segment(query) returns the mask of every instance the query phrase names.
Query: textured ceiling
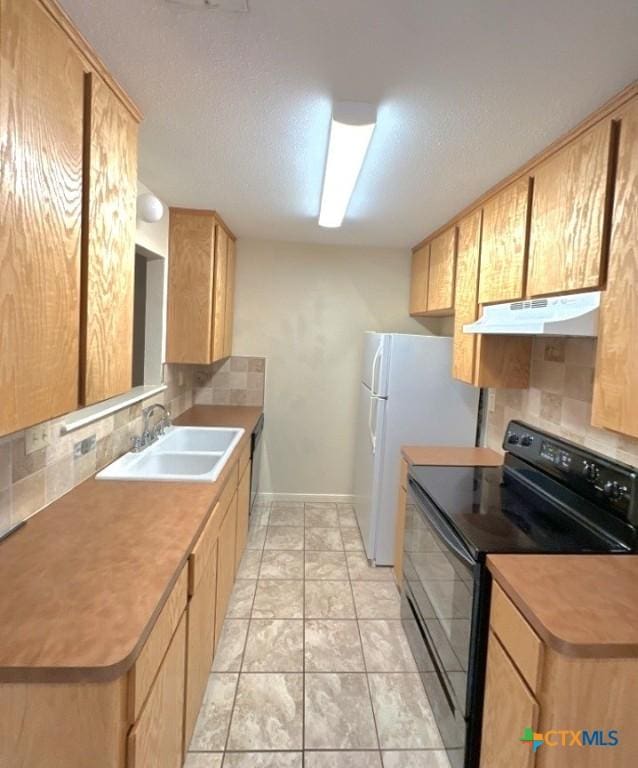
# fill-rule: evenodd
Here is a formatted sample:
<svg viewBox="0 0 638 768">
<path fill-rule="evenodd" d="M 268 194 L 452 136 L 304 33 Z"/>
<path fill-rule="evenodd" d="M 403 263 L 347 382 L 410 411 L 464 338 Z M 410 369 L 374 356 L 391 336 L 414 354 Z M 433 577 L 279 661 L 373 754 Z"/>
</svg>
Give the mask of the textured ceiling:
<svg viewBox="0 0 638 768">
<path fill-rule="evenodd" d="M 312 242 L 388 246 L 410 246 L 638 76 L 638 1 L 629 0 L 249 0 L 249 14 L 186 9 L 162 0 L 62 0 L 63 5 L 146 115 L 141 131 L 140 178 L 170 204 L 218 209 L 238 235 Z M 380 104 L 377 129 L 344 226 L 340 230 L 324 231 L 316 225 L 332 99 L 370 101 Z"/>
</svg>

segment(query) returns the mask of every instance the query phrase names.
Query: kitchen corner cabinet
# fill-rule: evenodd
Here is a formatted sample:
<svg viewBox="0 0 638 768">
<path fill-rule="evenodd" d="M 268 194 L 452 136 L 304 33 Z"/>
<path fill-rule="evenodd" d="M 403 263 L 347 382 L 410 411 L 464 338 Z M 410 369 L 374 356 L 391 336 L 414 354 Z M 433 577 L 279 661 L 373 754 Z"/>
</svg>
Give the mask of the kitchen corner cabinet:
<svg viewBox="0 0 638 768">
<path fill-rule="evenodd" d="M 638 334 L 638 98 L 635 98 L 615 116 L 620 128 L 616 179 L 608 266 L 607 287 L 603 294 L 599 320 L 599 334 L 595 369 L 592 420 L 594 426 L 615 430 L 638 438 L 638 400 L 635 395 L 638 388 L 638 357 L 636 353 Z"/>
<path fill-rule="evenodd" d="M 482 304 L 514 301 L 523 297 L 525 292 L 525 278 L 527 263 L 527 226 L 531 189 L 529 178 L 525 177 L 510 184 L 487 201 L 483 207 L 480 273 L 478 303 Z"/>
<path fill-rule="evenodd" d="M 200 211 L 187 209 L 171 208 L 169 230 L 169 262 L 167 326 L 167 362 L 178 363 L 209 364 L 229 356 L 232 352 L 232 328 L 235 260 L 234 239 L 214 211 Z"/>
<path fill-rule="evenodd" d="M 0 156 L 0 314 L 2 329 L 0 364 L 0 436 L 73 410 L 78 402 L 79 316 L 81 240 L 84 70 L 82 60 L 62 30 L 37 0 L 0 0 Z"/>
<path fill-rule="evenodd" d="M 132 385 L 133 312 L 136 220 L 138 123 L 96 74 L 88 74 L 86 80 L 85 140 L 86 144 L 84 187 L 85 228 L 83 250 L 82 353 L 81 364 L 81 403 L 89 405 L 127 391 Z"/>
<path fill-rule="evenodd" d="M 456 227 L 452 227 L 415 251 L 412 257 L 410 296 L 410 315 L 442 316 L 454 314 L 454 285 L 456 269 Z"/>
<path fill-rule="evenodd" d="M 611 199 L 617 131 L 612 119 L 604 119 L 541 164 L 533 171 L 534 185 L 530 230 L 529 263 L 527 292 L 530 297 L 601 288 L 604 284 L 608 242 L 608 212 Z"/>
</svg>

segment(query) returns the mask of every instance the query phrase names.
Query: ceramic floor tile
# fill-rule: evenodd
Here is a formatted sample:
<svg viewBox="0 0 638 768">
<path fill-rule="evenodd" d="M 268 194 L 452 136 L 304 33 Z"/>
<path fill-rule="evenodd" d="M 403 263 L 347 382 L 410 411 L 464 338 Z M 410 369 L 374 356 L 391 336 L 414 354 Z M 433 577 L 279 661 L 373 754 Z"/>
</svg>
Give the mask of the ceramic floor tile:
<svg viewBox="0 0 638 768">
<path fill-rule="evenodd" d="M 337 509 L 339 514 L 343 513 L 352 512 L 354 513 L 354 505 L 351 503 L 337 502 Z"/>
<path fill-rule="evenodd" d="M 355 618 L 355 612 L 349 581 L 305 581 L 305 618 L 312 618 L 350 619 Z"/>
<path fill-rule="evenodd" d="M 361 619 L 374 618 L 396 619 L 400 618 L 400 597 L 394 582 L 375 582 L 359 581 L 352 583 L 352 587 L 356 609 L 357 617 Z"/>
<path fill-rule="evenodd" d="M 321 752 L 305 752 L 304 761 L 305 768 L 382 768 L 380 753 L 375 751 L 325 751 Z"/>
<path fill-rule="evenodd" d="M 262 554 L 262 550 L 258 549 L 246 549 L 242 558 L 237 574 L 237 579 L 257 579 L 259 574 L 259 570 Z"/>
<path fill-rule="evenodd" d="M 183 768 L 221 768 L 224 755 L 221 753 L 212 753 L 188 753 L 184 764 Z"/>
<path fill-rule="evenodd" d="M 257 584 L 257 588 L 253 607 L 252 618 L 259 619 L 279 618 L 288 619 L 303 619 L 303 581 L 283 580 L 260 580 Z"/>
<path fill-rule="evenodd" d="M 262 557 L 260 574 L 259 575 L 261 579 L 304 579 L 304 553 L 300 551 L 265 550 Z"/>
<path fill-rule="evenodd" d="M 358 620 L 366 666 L 368 672 L 416 672 L 417 668 L 403 628 L 402 620 Z"/>
<path fill-rule="evenodd" d="M 345 554 L 340 551 L 307 551 L 305 554 L 305 578 L 313 580 L 347 580 L 349 576 L 346 564 Z"/>
<path fill-rule="evenodd" d="M 358 528 L 352 528 L 344 527 L 340 529 L 344 548 L 347 551 L 358 551 L 363 552 L 364 550 L 360 533 Z"/>
<path fill-rule="evenodd" d="M 365 668 L 357 622 L 352 620 L 314 619 L 305 621 L 305 669 L 309 672 L 364 672 Z"/>
<path fill-rule="evenodd" d="M 271 506 L 271 510 L 276 510 L 280 511 L 282 510 L 303 511 L 304 507 L 304 502 L 288 501 L 274 501 Z"/>
<path fill-rule="evenodd" d="M 318 528 L 306 527 L 305 532 L 305 550 L 339 550 L 343 551 L 344 547 L 341 535 L 340 528 Z"/>
<path fill-rule="evenodd" d="M 442 743 L 419 673 L 378 674 L 373 673 L 368 676 L 381 749 L 415 749 L 442 748 Z"/>
<path fill-rule="evenodd" d="M 236 580 L 231 596 L 226 615 L 226 618 L 250 618 L 255 591 L 257 583 L 255 580 Z"/>
<path fill-rule="evenodd" d="M 224 763 L 225 768 L 302 768 L 303 758 L 302 752 L 251 752 L 235 753 L 227 752 L 225 756 Z"/>
<path fill-rule="evenodd" d="M 250 626 L 242 668 L 244 672 L 303 672 L 303 653 L 304 634 L 303 621 L 276 619 L 257 620 L 253 619 Z"/>
<path fill-rule="evenodd" d="M 386 751 L 382 753 L 384 768 L 450 768 L 450 763 L 444 750 L 426 750 L 422 751 L 406 750 L 404 751 Z"/>
<path fill-rule="evenodd" d="M 303 550 L 304 546 L 304 527 L 285 526 L 273 527 L 269 526 L 265 542 L 265 550 Z"/>
<path fill-rule="evenodd" d="M 354 528 L 358 530 L 358 525 L 356 517 L 354 512 L 347 511 L 343 511 L 338 513 L 339 524 L 341 528 Z"/>
<path fill-rule="evenodd" d="M 352 749 L 357 750 L 378 749 L 378 744 L 367 682 L 365 675 L 348 673 L 336 674 L 307 673 L 305 684 L 305 745 L 307 749 Z"/>
<path fill-rule="evenodd" d="M 299 509 L 274 509 L 270 511 L 269 525 L 277 527 L 282 526 L 298 526 L 303 527 L 305 519 L 303 506 Z"/>
<path fill-rule="evenodd" d="M 247 634 L 249 623 L 248 619 L 231 619 L 227 618 L 224 622 L 221 635 L 215 653 L 212 669 L 215 672 L 239 672 Z"/>
<path fill-rule="evenodd" d="M 336 504 L 324 503 L 319 503 L 315 504 L 309 503 L 305 505 L 305 525 L 311 527 L 339 527 L 339 521 L 336 508 Z"/>
<path fill-rule="evenodd" d="M 250 550 L 263 550 L 267 530 L 266 526 L 256 526 L 249 529 L 246 547 Z"/>
<path fill-rule="evenodd" d="M 354 581 L 356 580 L 375 581 L 391 581 L 394 579 L 392 567 L 374 567 L 370 565 L 367 558 L 363 552 L 355 551 L 347 551 L 346 555 L 350 579 Z"/>
<path fill-rule="evenodd" d="M 302 749 L 303 731 L 303 674 L 274 674 L 266 673 L 242 674 L 239 681 L 228 741 L 229 751 L 298 750 Z"/>
<path fill-rule="evenodd" d="M 216 673 L 210 675 L 201 709 L 198 717 L 190 747 L 191 751 L 217 751 L 224 750 L 226 742 L 236 688 L 239 675 L 233 674 Z"/>
<path fill-rule="evenodd" d="M 270 506 L 264 506 L 254 505 L 250 513 L 250 526 L 262 525 L 263 526 L 268 525 L 270 514 Z"/>
</svg>

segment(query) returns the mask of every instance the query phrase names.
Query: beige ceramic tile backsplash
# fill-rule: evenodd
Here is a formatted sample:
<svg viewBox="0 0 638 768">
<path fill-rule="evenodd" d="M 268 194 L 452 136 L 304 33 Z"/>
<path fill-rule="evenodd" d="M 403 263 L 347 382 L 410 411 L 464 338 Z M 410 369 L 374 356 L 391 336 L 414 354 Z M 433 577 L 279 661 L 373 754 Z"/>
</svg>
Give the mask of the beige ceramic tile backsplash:
<svg viewBox="0 0 638 768">
<path fill-rule="evenodd" d="M 538 338 L 534 340 L 530 381 L 530 388 L 526 390 L 494 390 L 495 400 L 495 410 L 487 415 L 487 445 L 500 451 L 504 432 L 509 419 L 519 419 L 631 465 L 638 466 L 638 440 L 591 426 L 591 410 L 596 341 L 588 338 Z"/>
<path fill-rule="evenodd" d="M 213 365 L 195 368 L 194 377 L 194 401 L 197 404 L 261 406 L 264 402 L 265 370 L 265 359 L 250 357 L 231 357 Z"/>
</svg>

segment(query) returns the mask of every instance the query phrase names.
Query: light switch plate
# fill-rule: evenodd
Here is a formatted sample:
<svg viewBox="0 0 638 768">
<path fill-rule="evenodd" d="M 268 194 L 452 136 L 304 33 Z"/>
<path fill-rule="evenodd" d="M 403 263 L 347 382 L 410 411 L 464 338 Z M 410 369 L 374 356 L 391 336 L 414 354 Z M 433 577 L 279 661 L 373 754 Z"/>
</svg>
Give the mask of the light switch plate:
<svg viewBox="0 0 638 768">
<path fill-rule="evenodd" d="M 184 384 L 184 375 L 183 371 L 179 370 L 177 376 L 177 380 L 178 386 L 182 387 Z"/>
<path fill-rule="evenodd" d="M 47 447 L 49 443 L 48 434 L 48 428 L 46 422 L 29 428 L 25 432 L 25 450 L 27 455 Z"/>
<path fill-rule="evenodd" d="M 495 401 L 496 393 L 493 391 L 489 391 L 488 398 L 488 412 L 490 413 L 494 413 L 495 409 Z"/>
</svg>

